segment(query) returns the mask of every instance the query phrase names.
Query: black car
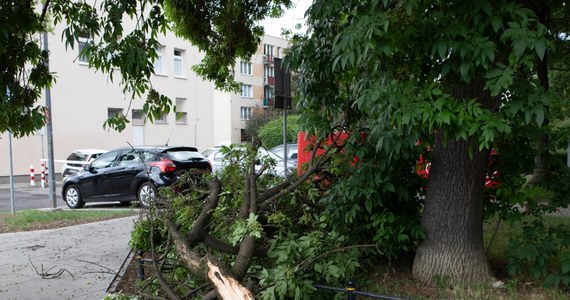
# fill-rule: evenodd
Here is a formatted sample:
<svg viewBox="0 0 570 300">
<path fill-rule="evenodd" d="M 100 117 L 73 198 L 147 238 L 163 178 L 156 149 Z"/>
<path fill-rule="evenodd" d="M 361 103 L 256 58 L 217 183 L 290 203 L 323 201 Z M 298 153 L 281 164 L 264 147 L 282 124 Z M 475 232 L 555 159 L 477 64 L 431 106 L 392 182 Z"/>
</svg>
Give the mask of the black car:
<svg viewBox="0 0 570 300">
<path fill-rule="evenodd" d="M 142 147 L 128 147 L 116 149 L 105 153 L 89 164 L 84 166 L 84 170 L 65 178 L 63 182 L 62 191 L 63 199 L 70 208 L 82 208 L 86 202 L 97 202 L 118 201 L 125 203 L 138 200 L 142 207 L 148 207 L 158 188 L 171 185 L 184 171 L 193 174 L 199 174 L 211 171 L 211 166 L 207 159 L 193 147 L 171 146 L 163 146 L 151 147 L 146 146 Z"/>
</svg>

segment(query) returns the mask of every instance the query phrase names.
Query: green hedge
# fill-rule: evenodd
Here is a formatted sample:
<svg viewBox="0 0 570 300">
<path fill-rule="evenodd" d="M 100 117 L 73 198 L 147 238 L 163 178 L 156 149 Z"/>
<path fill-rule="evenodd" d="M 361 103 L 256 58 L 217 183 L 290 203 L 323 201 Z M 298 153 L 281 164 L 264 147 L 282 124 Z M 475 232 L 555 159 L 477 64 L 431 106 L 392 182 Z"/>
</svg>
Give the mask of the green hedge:
<svg viewBox="0 0 570 300">
<path fill-rule="evenodd" d="M 283 144 L 283 118 L 279 118 L 269 122 L 260 128 L 258 132 L 258 136 L 261 141 L 263 146 L 269 149 L 275 146 Z M 299 115 L 294 115 L 287 118 L 287 143 L 295 143 L 297 140 L 297 134 L 299 130 Z"/>
</svg>

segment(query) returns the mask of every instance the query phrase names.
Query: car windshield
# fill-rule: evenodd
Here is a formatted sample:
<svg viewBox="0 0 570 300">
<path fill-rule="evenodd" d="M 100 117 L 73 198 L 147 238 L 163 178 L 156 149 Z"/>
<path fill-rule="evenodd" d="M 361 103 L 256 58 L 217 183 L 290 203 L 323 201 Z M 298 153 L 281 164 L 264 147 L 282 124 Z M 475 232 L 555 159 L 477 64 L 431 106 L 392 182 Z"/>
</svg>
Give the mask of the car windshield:
<svg viewBox="0 0 570 300">
<path fill-rule="evenodd" d="M 69 161 L 82 161 L 86 159 L 87 155 L 83 153 L 80 153 L 74 152 L 70 154 L 67 159 Z"/>
<path fill-rule="evenodd" d="M 211 148 L 204 150 L 201 154 L 206 157 L 210 155 L 211 153 L 215 151 L 215 152 L 219 151 L 219 148 Z"/>
<path fill-rule="evenodd" d="M 187 161 L 200 160 L 204 159 L 204 156 L 198 152 L 193 151 L 181 150 L 179 151 L 167 151 L 166 153 L 173 159 L 179 161 Z"/>
</svg>

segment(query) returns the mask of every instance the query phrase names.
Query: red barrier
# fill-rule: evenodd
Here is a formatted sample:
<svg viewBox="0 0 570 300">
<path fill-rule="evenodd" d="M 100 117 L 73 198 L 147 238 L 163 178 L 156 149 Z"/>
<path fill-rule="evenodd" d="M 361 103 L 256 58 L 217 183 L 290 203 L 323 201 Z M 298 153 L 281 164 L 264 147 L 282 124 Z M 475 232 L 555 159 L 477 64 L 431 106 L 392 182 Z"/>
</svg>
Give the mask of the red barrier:
<svg viewBox="0 0 570 300">
<path fill-rule="evenodd" d="M 315 147 L 318 139 L 314 136 L 308 138 L 305 132 L 300 131 L 298 134 L 298 138 L 297 142 L 298 146 L 298 156 L 297 160 L 298 172 L 299 175 L 303 173 L 303 164 L 310 162 L 314 147 Z M 330 135 L 324 143 L 325 146 L 329 147 L 333 145 L 333 144 L 339 147 L 342 147 L 349 136 L 348 132 L 343 131 L 341 132 L 336 132 Z M 324 147 L 320 147 L 315 153 L 315 157 L 322 155 L 325 151 Z M 365 139 L 367 134 L 365 132 L 361 132 L 360 135 L 363 143 Z M 353 161 L 353 164 L 357 162 L 359 158 L 355 157 Z"/>
<path fill-rule="evenodd" d="M 303 164 L 309 162 L 315 145 L 317 141 L 316 137 L 307 138 L 306 133 L 301 131 L 298 134 L 298 138 L 297 142 L 298 146 L 298 175 L 301 175 L 304 171 Z M 417 176 L 428 179 L 431 166 L 431 162 L 420 154 L 420 156 L 416 164 L 416 170 Z M 345 140 L 349 137 L 349 133 L 342 131 L 344 132 L 338 132 L 330 136 L 325 143 L 326 146 L 331 146 L 334 142 L 338 146 L 343 146 Z M 498 183 L 499 173 L 495 170 L 491 175 L 487 174 L 485 182 L 485 187 L 495 187 Z M 317 157 L 325 152 L 325 149 L 321 148 L 316 151 L 315 157 Z M 360 132 L 363 144 L 367 134 L 365 132 Z M 498 154 L 493 148 L 491 151 L 491 158 Z M 354 157 L 353 165 L 358 161 L 358 157 Z M 489 159 L 489 167 L 491 167 L 493 159 Z M 429 147 L 427 151 L 431 151 Z"/>
</svg>

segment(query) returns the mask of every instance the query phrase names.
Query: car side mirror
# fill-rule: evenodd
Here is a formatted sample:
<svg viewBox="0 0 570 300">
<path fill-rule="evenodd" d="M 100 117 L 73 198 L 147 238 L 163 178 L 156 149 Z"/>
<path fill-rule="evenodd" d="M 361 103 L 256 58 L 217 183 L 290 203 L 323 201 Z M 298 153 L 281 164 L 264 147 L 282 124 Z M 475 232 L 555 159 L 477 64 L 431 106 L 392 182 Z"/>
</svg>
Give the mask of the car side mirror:
<svg viewBox="0 0 570 300">
<path fill-rule="evenodd" d="M 83 165 L 83 169 L 86 171 L 90 172 L 94 172 L 95 170 L 95 168 L 90 164 L 85 164 L 87 165 Z"/>
</svg>

